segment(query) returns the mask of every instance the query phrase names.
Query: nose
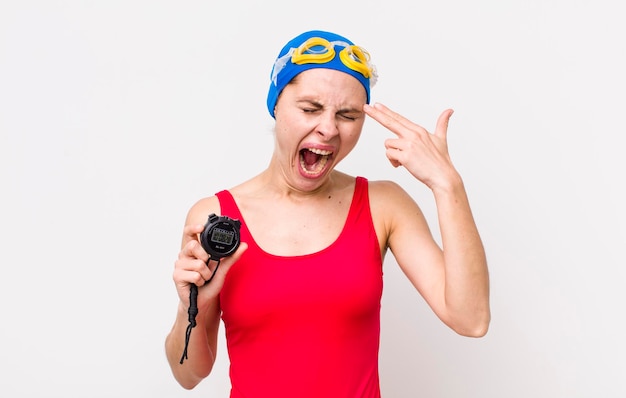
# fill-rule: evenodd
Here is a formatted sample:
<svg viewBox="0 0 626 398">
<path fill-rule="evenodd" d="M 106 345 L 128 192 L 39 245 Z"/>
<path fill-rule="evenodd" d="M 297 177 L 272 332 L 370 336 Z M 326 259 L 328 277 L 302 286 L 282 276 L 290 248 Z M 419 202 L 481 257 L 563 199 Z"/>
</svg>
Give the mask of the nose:
<svg viewBox="0 0 626 398">
<path fill-rule="evenodd" d="M 324 138 L 325 140 L 329 140 L 335 136 L 339 134 L 336 116 L 333 112 L 328 111 L 324 112 L 320 115 L 319 122 L 317 128 L 317 134 Z"/>
</svg>

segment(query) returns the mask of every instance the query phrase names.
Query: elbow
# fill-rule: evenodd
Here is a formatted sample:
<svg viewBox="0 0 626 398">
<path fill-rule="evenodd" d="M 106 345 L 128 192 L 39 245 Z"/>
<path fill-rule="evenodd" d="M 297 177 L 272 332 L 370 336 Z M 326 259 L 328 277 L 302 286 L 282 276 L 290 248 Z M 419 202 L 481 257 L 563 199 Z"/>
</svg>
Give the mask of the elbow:
<svg viewBox="0 0 626 398">
<path fill-rule="evenodd" d="M 199 374 L 190 369 L 185 370 L 184 365 L 174 371 L 174 376 L 176 380 L 181 387 L 186 390 L 191 390 L 195 388 L 203 380 L 208 376 L 208 371 L 207 373 Z"/>
<path fill-rule="evenodd" d="M 166 348 L 166 356 L 173 376 L 177 383 L 185 390 L 192 390 L 201 383 L 211 372 L 214 362 L 214 355 L 204 361 L 201 354 L 197 359 L 194 351 L 194 359 L 186 361 L 183 365 L 183 358 L 179 358 L 178 353 L 183 349 L 170 341 L 171 333 L 166 339 L 165 350 Z"/>
<path fill-rule="evenodd" d="M 461 331 L 457 331 L 457 333 L 465 337 L 476 338 L 480 338 L 484 337 L 487 333 L 489 328 L 489 323 L 485 323 L 475 326 L 477 327 L 465 329 Z"/>
<path fill-rule="evenodd" d="M 182 388 L 186 390 L 191 390 L 195 388 L 199 383 L 198 381 L 188 381 L 178 380 L 179 383 Z"/>
<path fill-rule="evenodd" d="M 477 338 L 481 338 L 485 336 L 488 332 L 490 324 L 491 318 L 489 311 L 485 312 L 487 313 L 475 317 L 471 320 L 467 320 L 461 324 L 452 325 L 452 329 L 458 334 L 465 337 Z"/>
<path fill-rule="evenodd" d="M 203 378 L 194 375 L 189 372 L 182 373 L 174 372 L 174 376 L 176 380 L 181 387 L 186 390 L 192 390 L 199 385 Z"/>
<path fill-rule="evenodd" d="M 186 390 L 193 390 L 202 380 L 202 378 L 194 376 L 190 372 L 186 372 L 178 369 L 173 369 L 173 375 L 175 379 L 182 388 Z"/>
</svg>

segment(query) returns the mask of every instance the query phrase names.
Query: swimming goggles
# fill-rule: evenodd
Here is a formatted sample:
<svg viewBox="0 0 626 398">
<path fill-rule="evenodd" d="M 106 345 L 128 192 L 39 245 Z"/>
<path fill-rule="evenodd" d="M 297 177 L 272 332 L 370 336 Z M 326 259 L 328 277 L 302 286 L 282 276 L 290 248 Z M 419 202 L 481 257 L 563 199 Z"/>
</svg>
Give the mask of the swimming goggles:
<svg viewBox="0 0 626 398">
<path fill-rule="evenodd" d="M 307 64 L 323 64 L 331 61 L 336 57 L 335 46 L 344 47 L 339 53 L 339 57 L 342 63 L 348 68 L 361 74 L 370 81 L 370 87 L 373 87 L 377 79 L 377 74 L 375 66 L 370 61 L 370 55 L 366 50 L 358 46 L 350 44 L 344 41 L 329 41 L 323 38 L 317 37 L 312 37 L 307 40 L 297 48 L 291 48 L 287 53 L 276 60 L 272 73 L 272 81 L 276 85 L 278 75 L 285 67 L 290 60 L 292 64 L 300 65 Z"/>
</svg>

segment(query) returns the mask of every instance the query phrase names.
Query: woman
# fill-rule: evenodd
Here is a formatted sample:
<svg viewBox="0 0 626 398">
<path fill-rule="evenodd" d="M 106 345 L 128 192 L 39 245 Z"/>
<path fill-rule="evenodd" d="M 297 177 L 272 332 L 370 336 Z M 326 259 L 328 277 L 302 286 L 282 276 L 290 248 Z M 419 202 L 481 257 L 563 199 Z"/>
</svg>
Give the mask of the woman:
<svg viewBox="0 0 626 398">
<path fill-rule="evenodd" d="M 230 363 L 231 397 L 379 397 L 378 359 L 383 258 L 389 248 L 400 267 L 439 318 L 460 335 L 478 337 L 486 334 L 490 320 L 488 271 L 483 247 L 471 213 L 463 182 L 450 160 L 445 139 L 452 110 L 442 112 L 433 134 L 380 104 L 370 105 L 370 88 L 377 76 L 367 52 L 343 37 L 330 32 L 310 31 L 293 38 L 280 52 L 273 69 L 267 103 L 270 114 L 275 118 L 275 148 L 267 169 L 246 182 L 197 202 L 189 211 L 183 233 L 182 247 L 172 275 L 181 301 L 174 325 L 166 340 L 166 354 L 176 380 L 185 388 L 192 388 L 210 373 L 215 360 L 219 322 L 224 321 Z M 394 167 L 402 166 L 432 190 L 437 206 L 443 250 L 437 245 L 417 204 L 399 185 L 389 181 L 370 181 L 341 173 L 334 168 L 355 147 L 367 114 L 397 136 L 385 142 L 387 157 Z M 223 259 L 212 279 L 216 264 L 197 241 L 209 213 L 225 215 L 241 221 L 241 245 L 233 255 Z M 197 324 L 185 348 L 185 332 L 187 327 L 190 285 L 199 286 Z M 188 352 L 185 363 L 180 357 L 182 351 Z"/>
</svg>

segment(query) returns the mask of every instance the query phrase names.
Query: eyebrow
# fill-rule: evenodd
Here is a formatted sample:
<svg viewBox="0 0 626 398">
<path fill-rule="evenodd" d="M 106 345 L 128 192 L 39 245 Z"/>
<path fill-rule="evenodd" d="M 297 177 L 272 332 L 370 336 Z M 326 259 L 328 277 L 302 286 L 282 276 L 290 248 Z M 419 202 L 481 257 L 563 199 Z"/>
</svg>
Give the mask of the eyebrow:
<svg viewBox="0 0 626 398">
<path fill-rule="evenodd" d="M 300 99 L 295 102 L 298 104 L 302 104 L 304 103 L 315 107 L 322 108 L 323 106 L 322 104 L 317 101 L 309 99 Z"/>
</svg>

